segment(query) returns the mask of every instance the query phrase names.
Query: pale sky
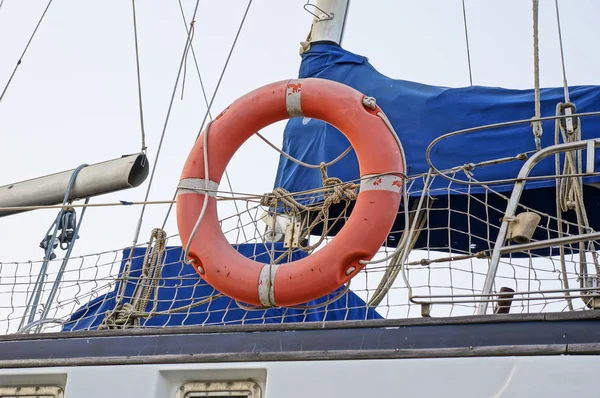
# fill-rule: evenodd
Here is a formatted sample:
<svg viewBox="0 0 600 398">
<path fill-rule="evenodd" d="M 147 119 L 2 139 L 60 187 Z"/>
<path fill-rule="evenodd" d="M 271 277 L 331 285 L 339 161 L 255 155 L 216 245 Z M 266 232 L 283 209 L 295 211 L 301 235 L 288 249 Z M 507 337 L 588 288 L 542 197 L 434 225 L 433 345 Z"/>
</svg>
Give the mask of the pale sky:
<svg viewBox="0 0 600 398">
<path fill-rule="evenodd" d="M 93 163 L 140 151 L 140 137 L 131 2 L 119 0 L 54 0 L 0 107 L 0 186 L 77 167 L 80 163 Z M 456 87 L 469 85 L 461 0 L 351 0 L 343 44 L 346 49 L 368 57 L 375 68 L 390 77 L 430 84 Z M 312 17 L 303 10 L 304 0 L 254 0 L 211 112 L 215 115 L 238 97 L 266 83 L 296 77 L 300 61 L 298 43 L 306 38 Z M 530 0 L 466 0 L 473 78 L 473 84 L 527 89 L 533 86 L 532 13 Z M 156 151 L 187 34 L 176 0 L 137 0 L 137 8 L 144 114 L 149 158 L 152 166 L 156 161 Z M 184 162 L 196 136 L 206 109 L 190 54 L 183 102 L 178 90 L 150 195 L 151 200 L 171 199 Z M 560 5 L 568 84 L 600 84 L 600 57 L 596 52 L 600 35 L 600 2 L 593 0 L 561 0 Z M 243 0 L 201 1 L 196 19 L 194 45 L 209 98 L 214 89 L 248 1 Z M 73 256 L 126 247 L 131 243 L 141 207 L 88 209 Z M 46 4 L 47 0 L 5 0 L 0 12 L 0 89 L 4 86 Z M 0 219 L 0 262 L 40 260 L 44 253 L 38 246 L 58 210 L 40 210 Z M 235 156 L 228 169 L 234 191 L 262 193 L 271 191 L 279 156 L 258 139 L 251 139 Z M 554 0 L 540 0 L 540 55 L 542 87 L 560 86 L 562 82 Z M 168 206 L 154 206 L 147 209 L 139 241 L 146 241 L 152 228 L 161 226 Z M 143 200 L 149 179 L 141 187 L 91 199 L 92 203 Z M 282 122 L 262 132 L 280 146 L 283 126 Z M 166 230 L 169 235 L 178 233 L 174 215 L 170 217 Z M 196 1 L 182 0 L 189 20 Z M 224 204 L 219 214 L 233 214 L 231 204 Z"/>
</svg>

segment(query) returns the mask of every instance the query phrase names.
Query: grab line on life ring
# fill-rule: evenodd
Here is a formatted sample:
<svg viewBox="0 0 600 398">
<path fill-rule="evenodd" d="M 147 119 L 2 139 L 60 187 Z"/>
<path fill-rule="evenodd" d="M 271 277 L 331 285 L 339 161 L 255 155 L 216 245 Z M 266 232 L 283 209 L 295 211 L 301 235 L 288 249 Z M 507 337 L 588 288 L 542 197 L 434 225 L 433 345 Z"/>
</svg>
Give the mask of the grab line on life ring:
<svg viewBox="0 0 600 398">
<path fill-rule="evenodd" d="M 365 266 L 358 261 L 371 259 L 386 239 L 395 219 L 400 204 L 404 169 L 404 158 L 399 140 L 383 120 L 385 116 L 376 103 L 356 90 L 340 83 L 323 79 L 310 78 L 277 82 L 264 86 L 241 97 L 224 110 L 195 143 L 188 157 L 182 172 L 177 197 L 177 221 L 182 243 L 188 249 L 187 254 L 196 270 L 206 282 L 227 296 L 248 304 L 267 306 L 292 306 L 322 297 L 338 288 L 358 273 Z M 301 116 L 323 120 L 338 128 L 348 139 L 354 148 L 358 159 L 361 177 L 360 190 L 353 212 L 335 238 L 324 248 L 298 261 L 280 264 L 263 264 L 245 257 L 232 247 L 222 232 L 217 214 L 215 193 L 228 163 L 238 148 L 255 132 L 277 121 Z M 204 210 L 200 221 L 200 209 Z"/>
</svg>

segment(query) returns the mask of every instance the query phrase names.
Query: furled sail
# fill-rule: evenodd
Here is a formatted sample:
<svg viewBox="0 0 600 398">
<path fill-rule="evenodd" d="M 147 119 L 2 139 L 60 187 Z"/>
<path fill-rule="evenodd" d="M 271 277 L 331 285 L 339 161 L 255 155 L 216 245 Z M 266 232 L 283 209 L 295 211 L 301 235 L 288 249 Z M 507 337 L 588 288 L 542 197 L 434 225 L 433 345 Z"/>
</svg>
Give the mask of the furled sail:
<svg viewBox="0 0 600 398">
<path fill-rule="evenodd" d="M 460 88 L 441 87 L 390 78 L 378 72 L 368 61 L 366 57 L 354 54 L 334 44 L 314 44 L 302 56 L 299 78 L 317 77 L 341 82 L 375 98 L 392 123 L 403 145 L 407 159 L 408 176 L 427 173 L 428 167 L 425 156 L 426 147 L 439 136 L 453 131 L 496 123 L 532 118 L 534 111 L 534 91 L 476 86 Z M 531 124 L 520 124 L 456 137 L 443 141 L 434 148 L 431 158 L 438 169 L 444 170 L 465 164 L 507 157 L 535 150 Z M 324 122 L 298 117 L 289 120 L 284 132 L 283 150 L 295 158 L 307 163 L 315 164 L 331 161 L 349 147 L 348 141 L 336 128 Z M 307 169 L 283 157 L 279 164 L 275 185 L 291 192 L 297 192 L 322 187 L 319 169 Z M 576 105 L 578 113 L 600 111 L 600 86 L 576 86 L 570 88 L 571 102 Z M 498 165 L 479 168 L 473 172 L 478 181 L 486 181 L 516 177 L 523 162 L 511 162 Z M 345 181 L 359 178 L 358 164 L 355 156 L 352 152 L 328 169 L 328 173 Z M 541 89 L 542 116 L 555 116 L 557 103 L 564 102 L 562 87 Z M 582 139 L 600 137 L 600 117 L 582 118 Z M 554 120 L 543 122 L 542 148 L 554 144 Z M 537 166 L 531 175 L 554 175 L 554 160 L 549 158 Z M 526 189 L 549 187 L 553 185 L 551 180 L 528 182 Z M 500 192 L 510 190 L 513 184 L 494 186 Z M 455 190 L 466 192 L 469 187 L 456 185 Z M 470 193 L 484 192 L 482 188 L 472 187 Z M 586 178 L 585 182 L 599 181 L 600 177 Z M 596 157 L 596 169 L 600 171 L 600 157 Z M 446 182 L 440 180 L 437 187 L 445 186 Z"/>
<path fill-rule="evenodd" d="M 406 156 L 408 177 L 427 173 L 426 149 L 433 140 L 453 131 L 497 123 L 531 119 L 534 113 L 534 93 L 532 89 L 522 90 L 476 86 L 460 88 L 441 87 L 390 78 L 378 72 L 365 57 L 350 52 L 333 43 L 313 43 L 308 51 L 302 54 L 299 78 L 317 77 L 342 82 L 374 98 L 389 118 L 403 145 Z M 427 192 L 434 200 L 427 220 L 428 236 L 421 235 L 415 247 L 447 249 L 451 247 L 466 251 L 482 249 L 495 239 L 497 226 L 506 206 L 506 199 L 488 196 L 485 186 L 459 184 L 437 177 L 431 183 Z M 524 123 L 448 138 L 436 145 L 431 154 L 432 163 L 441 171 L 467 164 L 515 156 L 522 153 L 533 153 L 536 149 L 531 123 Z M 285 128 L 282 149 L 291 156 L 306 163 L 317 164 L 333 160 L 348 148 L 349 142 L 335 127 L 318 120 L 297 117 L 289 120 Z M 294 193 L 322 187 L 320 170 L 306 168 L 281 156 L 274 185 Z M 556 215 L 555 179 L 547 178 L 528 182 L 520 204 L 551 216 Z M 600 86 L 570 86 L 570 101 L 577 106 L 577 113 L 600 111 Z M 512 161 L 473 169 L 472 176 L 479 181 L 515 178 L 523 165 L 524 161 Z M 358 161 L 352 151 L 327 169 L 329 177 L 338 177 L 344 182 L 359 179 Z M 555 116 L 557 104 L 564 101 L 563 87 L 541 89 L 541 116 Z M 600 117 L 581 117 L 581 139 L 600 137 Z M 600 176 L 583 177 L 585 203 L 597 205 L 600 200 L 600 189 L 593 186 Z M 556 174 L 554 156 L 549 156 L 534 168 L 530 176 L 552 176 Z M 543 122 L 542 149 L 555 144 L 554 120 Z M 394 247 L 404 227 L 404 216 L 400 214 L 386 244 Z M 410 186 L 411 206 L 423 189 L 424 179 L 413 179 Z M 596 230 L 600 229 L 600 212 L 590 212 L 590 225 Z M 513 184 L 493 185 L 493 190 L 509 196 Z M 600 156 L 595 156 L 595 168 L 600 171 Z M 576 222 L 574 214 L 566 214 L 565 220 Z M 454 176 L 466 181 L 465 172 Z M 323 198 L 315 195 L 309 200 L 315 202 Z M 330 210 L 330 217 L 335 217 L 335 207 Z M 339 228 L 333 228 L 328 235 L 334 235 Z M 485 241 L 472 237 L 486 236 Z"/>
</svg>

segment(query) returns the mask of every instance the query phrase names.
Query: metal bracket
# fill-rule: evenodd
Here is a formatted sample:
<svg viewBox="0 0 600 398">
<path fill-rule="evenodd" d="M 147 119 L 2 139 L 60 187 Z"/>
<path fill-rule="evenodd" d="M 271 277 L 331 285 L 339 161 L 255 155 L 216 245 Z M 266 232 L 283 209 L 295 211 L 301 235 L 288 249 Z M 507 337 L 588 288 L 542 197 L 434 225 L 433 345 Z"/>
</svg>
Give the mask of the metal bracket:
<svg viewBox="0 0 600 398">
<path fill-rule="evenodd" d="M 431 317 L 431 304 L 429 303 L 421 303 L 421 316 L 423 317 L 427 317 L 427 318 Z"/>
<path fill-rule="evenodd" d="M 306 12 L 307 10 L 307 12 L 315 17 L 315 22 L 320 22 L 329 20 L 333 20 L 334 16 L 334 13 L 329 13 L 325 11 L 316 5 L 312 4 L 310 4 L 310 0 L 303 6 L 303 7 Z M 312 6 L 316 10 L 318 10 L 321 14 L 317 14 L 308 8 Z"/>
<path fill-rule="evenodd" d="M 302 222 L 294 217 L 292 217 L 286 228 L 284 242 L 284 248 L 295 248 L 299 247 L 299 243 L 301 238 L 302 226 Z"/>
<path fill-rule="evenodd" d="M 587 156 L 586 157 L 586 173 L 589 174 L 593 174 L 595 171 L 595 142 L 591 140 L 587 142 L 586 152 Z"/>
<path fill-rule="evenodd" d="M 266 232 L 264 236 L 264 240 L 270 243 L 279 242 L 283 241 L 285 235 L 291 221 L 289 217 L 283 214 L 271 214 L 265 210 L 259 219 L 266 224 Z"/>
<path fill-rule="evenodd" d="M 558 120 L 561 126 L 565 131 L 566 130 L 568 135 L 572 135 L 579 126 L 579 122 L 578 118 L 566 118 Z M 576 113 L 576 108 L 574 104 L 570 103 L 564 103 L 561 110 L 563 114 L 569 116 Z"/>
<path fill-rule="evenodd" d="M 582 297 L 582 299 L 589 308 L 596 309 L 600 309 L 600 279 L 598 275 L 587 275 L 582 277 L 584 284 L 584 288 L 592 288 L 598 290 L 590 290 L 582 292 L 582 296 L 589 296 L 589 300 L 587 297 Z"/>
</svg>

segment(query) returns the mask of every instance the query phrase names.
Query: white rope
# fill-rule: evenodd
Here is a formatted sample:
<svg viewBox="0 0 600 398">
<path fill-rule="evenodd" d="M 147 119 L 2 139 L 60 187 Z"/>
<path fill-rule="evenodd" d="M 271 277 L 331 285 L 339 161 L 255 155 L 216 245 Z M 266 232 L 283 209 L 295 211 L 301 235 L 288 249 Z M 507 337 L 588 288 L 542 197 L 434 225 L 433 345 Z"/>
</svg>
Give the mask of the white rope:
<svg viewBox="0 0 600 398">
<path fill-rule="evenodd" d="M 584 201 L 582 181 L 581 177 L 560 178 L 557 182 L 557 201 L 558 237 L 562 237 L 562 217 L 561 212 L 565 212 L 571 209 L 575 210 L 580 234 L 592 231 L 588 219 Z M 560 114 L 571 115 L 575 112 L 574 105 L 570 103 L 570 97 L 566 71 L 558 0 L 555 0 L 555 6 L 562 72 L 565 104 L 558 104 L 556 114 Z M 556 120 L 555 135 L 555 144 L 559 144 L 559 129 L 561 133 L 563 142 L 572 142 L 582 140 L 580 118 L 576 118 L 578 125 L 574 126 L 574 118 L 565 118 L 566 133 L 560 120 Z M 563 174 L 581 174 L 583 170 L 582 161 L 582 151 L 565 152 L 565 161 Z M 587 276 L 587 262 L 584 242 L 579 242 L 580 282 L 581 287 L 585 286 L 585 276 Z M 563 274 L 563 288 L 569 289 L 566 270 L 564 249 L 561 245 L 560 252 L 561 270 Z M 593 261 L 596 269 L 596 273 L 600 273 L 600 267 L 594 243 L 590 242 Z M 560 175 L 560 158 L 558 153 L 555 157 L 556 169 L 557 174 Z M 574 310 L 567 291 L 566 296 L 569 309 Z"/>
<path fill-rule="evenodd" d="M 204 217 L 207 208 L 209 195 L 207 190 L 204 194 L 204 199 L 201 211 L 195 224 L 190 235 L 188 242 L 185 248 L 184 255 L 184 262 L 188 263 L 195 262 L 194 260 L 190 261 L 188 259 L 189 249 L 192 242 L 194 238 L 198 228 Z M 209 173 L 208 152 L 207 146 L 208 144 L 208 135 L 213 121 L 211 120 L 207 125 L 206 131 L 203 136 L 203 144 L 204 166 L 204 177 L 205 181 L 210 181 Z"/>
</svg>

